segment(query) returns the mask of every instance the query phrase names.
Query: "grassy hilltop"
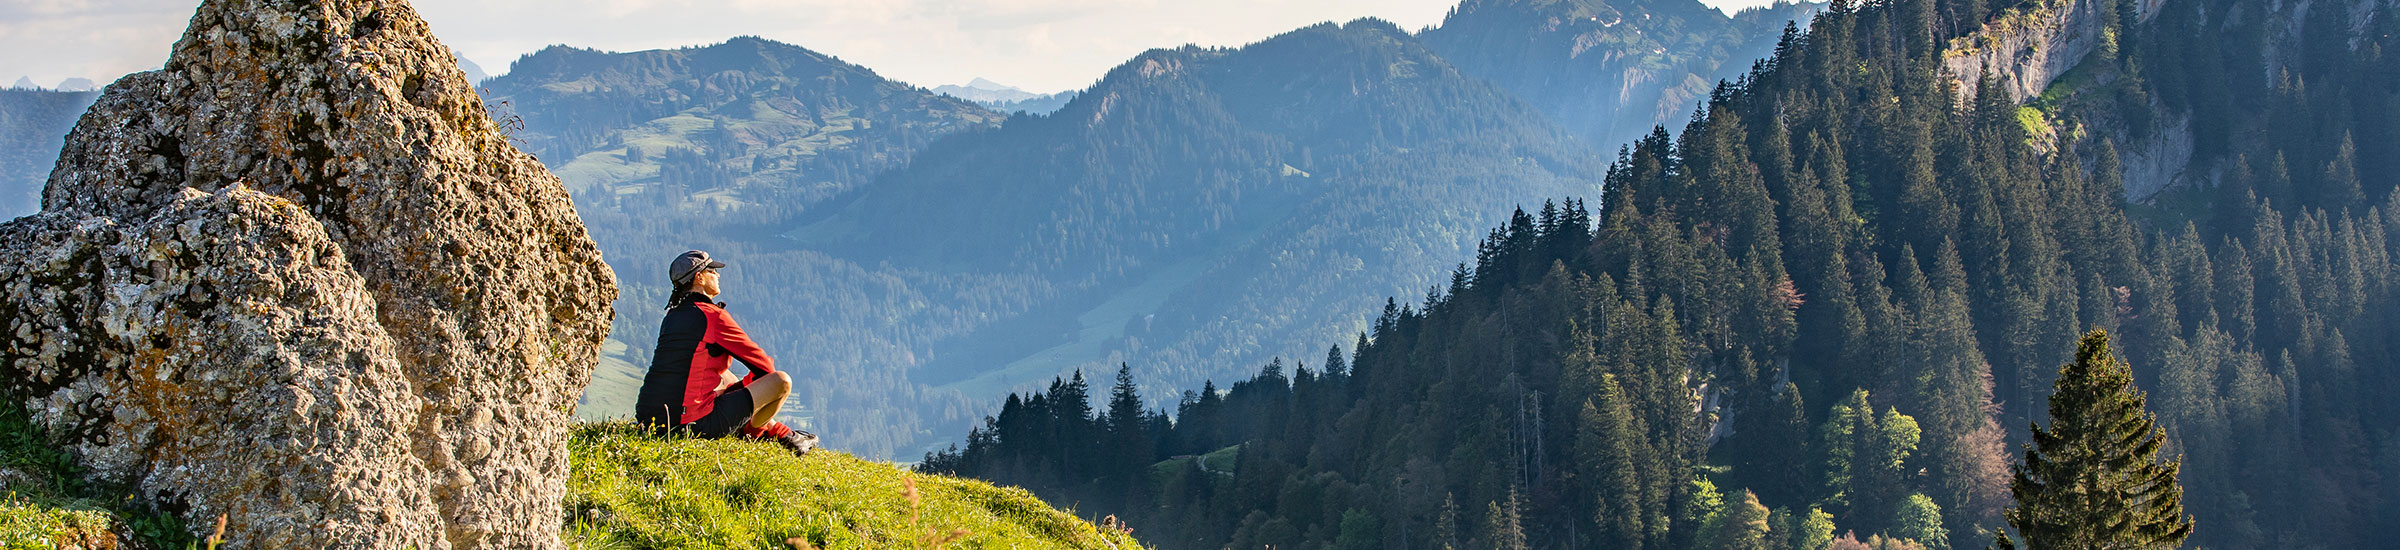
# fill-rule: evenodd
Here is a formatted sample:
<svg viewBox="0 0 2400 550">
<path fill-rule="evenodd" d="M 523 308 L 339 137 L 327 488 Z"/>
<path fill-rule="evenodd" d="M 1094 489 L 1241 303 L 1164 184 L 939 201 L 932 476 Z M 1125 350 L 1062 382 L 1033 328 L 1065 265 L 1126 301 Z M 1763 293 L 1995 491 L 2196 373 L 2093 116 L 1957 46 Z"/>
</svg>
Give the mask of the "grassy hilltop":
<svg viewBox="0 0 2400 550">
<path fill-rule="evenodd" d="M 918 474 L 835 451 L 821 451 L 801 460 L 770 443 L 653 437 L 623 422 L 584 424 L 571 437 L 569 493 L 563 513 L 568 547 L 583 549 L 646 548 L 728 548 L 789 549 L 795 537 L 818 549 L 908 548 L 1056 548 L 1130 550 L 1142 548 L 1129 534 L 1097 526 L 1049 505 L 1023 490 L 950 477 Z M 43 436 L 18 413 L 0 419 L 12 429 L 0 435 L 0 548 L 113 548 L 121 535 L 140 546 L 163 548 L 202 547 L 175 518 L 140 510 L 111 489 L 80 483 L 71 459 L 42 443 Z M 920 495 L 913 503 L 907 494 L 911 481 Z"/>
<path fill-rule="evenodd" d="M 836 451 L 819 451 L 802 460 L 771 444 L 733 440 L 703 440 L 651 437 L 625 423 L 598 423 L 579 428 L 570 442 L 572 472 L 566 506 L 568 543 L 576 548 L 792 548 L 787 541 L 798 536 L 815 548 L 1021 548 L 1140 549 L 1129 534 L 1105 529 L 1050 506 L 1024 490 L 951 477 L 917 474 Z M 911 480 L 921 497 L 913 503 L 907 494 Z"/>
</svg>

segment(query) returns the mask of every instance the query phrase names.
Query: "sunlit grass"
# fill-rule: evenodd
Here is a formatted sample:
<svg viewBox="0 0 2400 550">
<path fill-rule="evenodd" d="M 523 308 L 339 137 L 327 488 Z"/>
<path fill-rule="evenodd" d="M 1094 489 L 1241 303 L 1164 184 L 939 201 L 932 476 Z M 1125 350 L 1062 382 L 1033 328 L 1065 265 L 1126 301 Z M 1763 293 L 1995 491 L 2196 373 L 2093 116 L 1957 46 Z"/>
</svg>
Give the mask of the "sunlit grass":
<svg viewBox="0 0 2400 550">
<path fill-rule="evenodd" d="M 113 541 L 115 537 L 110 532 L 112 518 L 107 512 L 91 509 L 46 505 L 11 494 L 0 496 L 0 548 L 53 548 L 75 543 L 98 541 Z"/>
<path fill-rule="evenodd" d="M 801 459 L 770 443 L 724 439 L 710 440 L 653 437 L 622 422 L 586 424 L 573 434 L 565 521 L 569 545 L 579 548 L 791 548 L 795 538 L 814 548 L 1049 548 L 1138 549 L 1131 536 L 1102 529 L 1047 504 L 1022 489 L 996 487 L 977 481 L 912 473 L 892 465 L 862 460 L 840 452 L 820 451 Z M 907 482 L 913 480 L 922 498 L 912 507 Z"/>
</svg>

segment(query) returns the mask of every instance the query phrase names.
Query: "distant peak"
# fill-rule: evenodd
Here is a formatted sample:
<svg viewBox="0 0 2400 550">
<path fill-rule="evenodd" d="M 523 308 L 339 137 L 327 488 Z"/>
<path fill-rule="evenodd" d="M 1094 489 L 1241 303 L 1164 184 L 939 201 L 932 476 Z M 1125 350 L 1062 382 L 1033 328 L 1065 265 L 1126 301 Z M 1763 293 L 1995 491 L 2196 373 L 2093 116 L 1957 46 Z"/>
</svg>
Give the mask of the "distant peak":
<svg viewBox="0 0 2400 550">
<path fill-rule="evenodd" d="M 1378 31 L 1399 34 L 1407 34 L 1398 25 L 1386 19 L 1369 16 L 1355 19 L 1343 25 L 1343 29 L 1353 31 Z"/>
<path fill-rule="evenodd" d="M 27 76 L 22 76 L 11 85 L 11 89 L 33 89 L 39 87 Z"/>
<path fill-rule="evenodd" d="M 976 89 L 992 91 L 1023 91 L 1022 89 L 1002 84 L 980 77 L 975 77 L 965 87 Z"/>
<path fill-rule="evenodd" d="M 992 81 L 978 76 L 965 85 L 946 84 L 931 88 L 932 92 L 980 103 L 990 103 L 1020 101 L 1038 97 L 1042 95 Z"/>
</svg>

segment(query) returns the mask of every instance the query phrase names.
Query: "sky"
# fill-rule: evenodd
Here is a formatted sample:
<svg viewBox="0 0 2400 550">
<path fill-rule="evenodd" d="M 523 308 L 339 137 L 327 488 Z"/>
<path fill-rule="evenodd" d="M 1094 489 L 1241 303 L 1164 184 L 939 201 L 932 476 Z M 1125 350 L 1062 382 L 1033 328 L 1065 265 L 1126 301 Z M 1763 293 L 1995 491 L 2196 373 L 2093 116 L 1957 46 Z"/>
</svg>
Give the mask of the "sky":
<svg viewBox="0 0 2400 550">
<path fill-rule="evenodd" d="M 879 75 L 926 87 L 964 83 L 978 77 L 1040 93 L 1085 88 L 1112 67 L 1148 49 L 1183 45 L 1238 46 L 1314 23 L 1376 16 L 1411 30 L 1436 25 L 1456 0 L 431 0 L 411 2 L 443 43 L 490 74 L 500 74 L 518 57 L 553 43 L 620 52 L 713 44 L 734 36 L 752 35 L 802 46 L 875 70 Z M 0 0 L 0 87 L 24 76 L 45 87 L 79 76 L 105 84 L 124 74 L 160 67 L 197 4 L 197 0 Z M 1767 3 L 1762 0 L 1703 0 L 1726 11 Z"/>
</svg>

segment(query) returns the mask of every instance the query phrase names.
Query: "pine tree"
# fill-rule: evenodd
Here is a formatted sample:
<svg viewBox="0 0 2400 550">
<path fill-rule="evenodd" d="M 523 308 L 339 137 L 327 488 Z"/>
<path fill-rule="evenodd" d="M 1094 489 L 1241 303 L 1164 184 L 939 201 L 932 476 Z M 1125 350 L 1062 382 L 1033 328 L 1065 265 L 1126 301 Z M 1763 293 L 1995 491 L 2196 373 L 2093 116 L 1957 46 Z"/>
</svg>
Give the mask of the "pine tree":
<svg viewBox="0 0 2400 550">
<path fill-rule="evenodd" d="M 1435 548 L 1439 550 L 1454 550 L 1457 544 L 1457 532 L 1458 507 L 1455 502 L 1454 496 L 1450 493 L 1445 493 L 1443 502 L 1437 516 L 1433 535 Z"/>
<path fill-rule="evenodd" d="M 1642 547 L 1646 519 L 1651 515 L 1642 505 L 1642 483 L 1635 450 L 1642 445 L 1642 436 L 1614 375 L 1603 375 L 1596 397 L 1584 403 L 1579 424 L 1581 429 L 1577 437 L 1578 463 L 1588 468 L 1585 481 L 1596 499 L 1593 509 L 1600 536 L 1598 540 L 1611 547 L 1637 550 Z"/>
<path fill-rule="evenodd" d="M 2155 426 L 2155 415 L 2145 410 L 2145 393 L 2133 386 L 2131 368 L 2111 350 L 2106 332 L 2096 330 L 2083 337 L 2073 362 L 2063 365 L 2049 401 L 2050 427 L 2033 426 L 2033 445 L 2026 448 L 2023 462 L 2015 467 L 2011 490 L 2018 503 L 2004 514 L 2028 549 L 2136 549 L 2175 548 L 2191 535 L 2193 524 L 2181 507 L 2180 458 L 2161 460 L 2158 455 L 2167 441 L 2164 431 Z M 2012 550 L 2018 547 L 2004 532 L 1996 537 L 1997 547 Z"/>
<path fill-rule="evenodd" d="M 1485 547 L 1497 550 L 1526 550 L 1528 546 L 1522 524 L 1520 495 L 1512 486 L 1504 502 L 1495 501 L 1488 504 L 1484 530 Z"/>
<path fill-rule="evenodd" d="M 1088 479 L 1094 471 L 1100 458 L 1087 451 L 1103 441 L 1101 428 L 1093 417 L 1089 396 L 1089 385 L 1079 368 L 1070 380 L 1063 383 L 1054 379 L 1050 393 L 1049 410 L 1056 432 L 1050 441 L 1068 459 L 1059 464 L 1066 479 Z"/>
<path fill-rule="evenodd" d="M 1786 382 L 1758 416 L 1762 420 L 1751 425 L 1757 433 L 1749 434 L 1754 447 L 1747 461 L 1753 472 L 1744 473 L 1742 478 L 1751 484 L 1755 491 L 1763 491 L 1767 502 L 1787 503 L 1804 501 L 1810 492 L 1808 463 L 1791 457 L 1807 456 L 1811 447 L 1806 407 L 1796 386 Z"/>
<path fill-rule="evenodd" d="M 1109 462 L 1102 467 L 1112 470 L 1109 474 L 1129 486 L 1147 485 L 1131 478 L 1147 470 L 1146 464 L 1154 461 L 1150 455 L 1152 435 L 1148 433 L 1143 407 L 1128 364 L 1121 363 L 1111 394 L 1107 414 Z"/>
</svg>

